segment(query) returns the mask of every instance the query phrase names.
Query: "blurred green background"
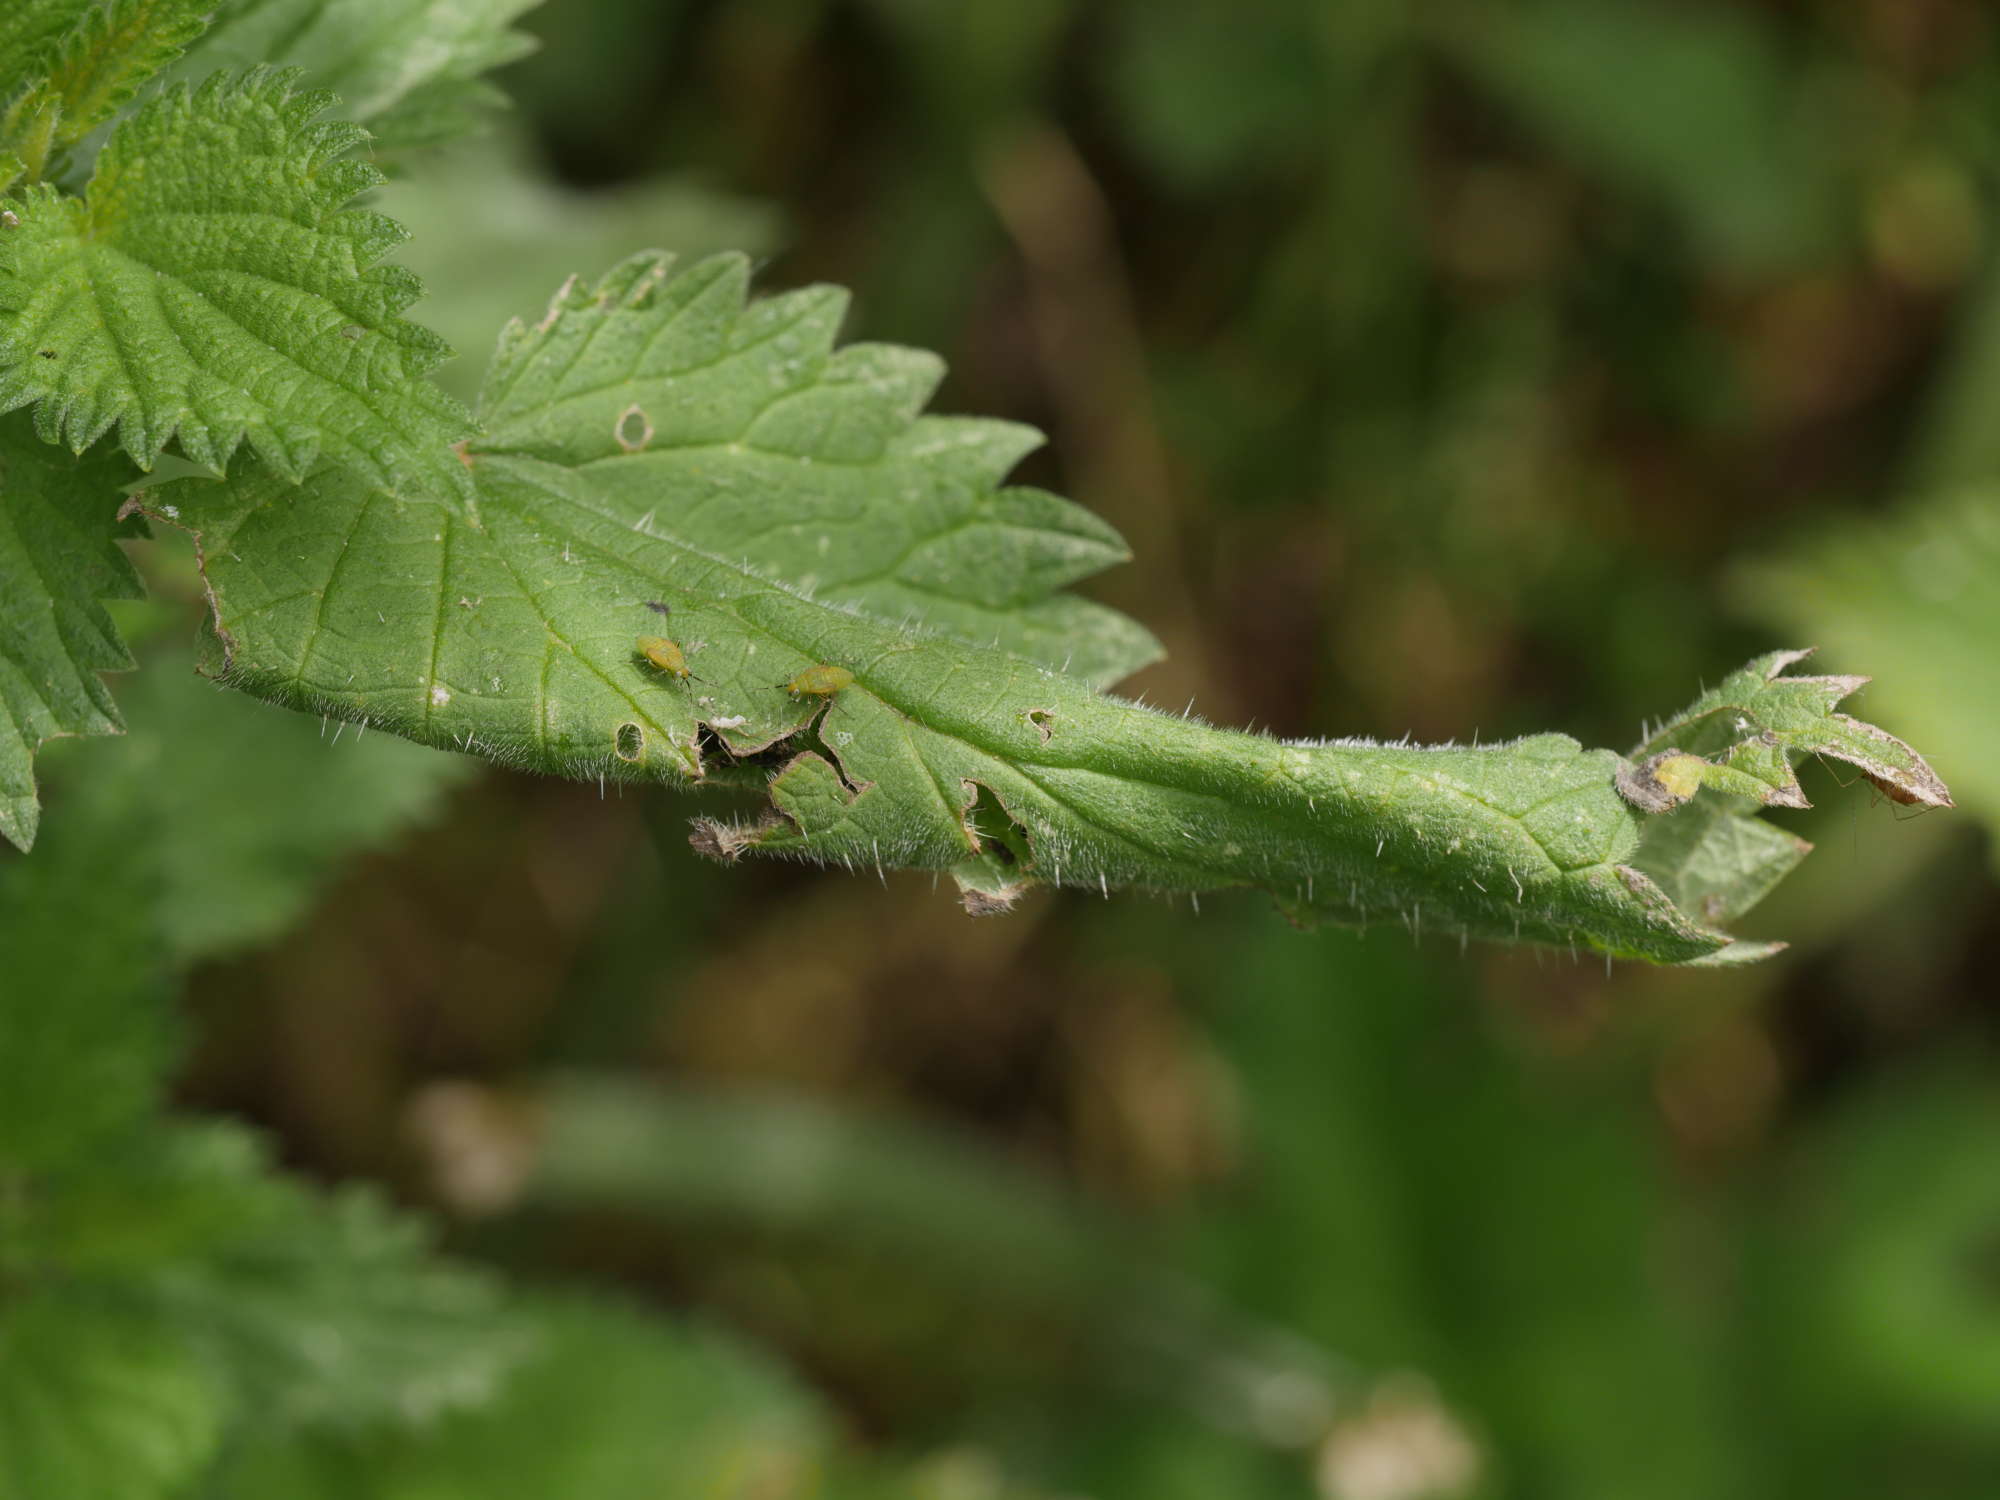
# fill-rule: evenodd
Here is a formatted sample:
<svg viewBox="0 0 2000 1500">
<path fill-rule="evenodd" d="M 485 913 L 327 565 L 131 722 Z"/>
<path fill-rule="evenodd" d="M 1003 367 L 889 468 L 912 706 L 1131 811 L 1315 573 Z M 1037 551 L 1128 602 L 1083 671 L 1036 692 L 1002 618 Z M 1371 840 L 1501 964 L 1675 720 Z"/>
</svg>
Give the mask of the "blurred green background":
<svg viewBox="0 0 2000 1500">
<path fill-rule="evenodd" d="M 830 279 L 856 289 L 851 335 L 936 348 L 953 367 L 937 407 L 1032 421 L 1052 438 L 1025 472 L 1110 517 L 1136 555 L 1094 591 L 1150 624 L 1172 653 L 1124 690 L 1284 734 L 1484 739 L 1554 728 L 1612 747 L 1759 649 L 1818 644 L 1822 669 L 1876 673 L 1857 711 L 1917 743 L 1955 790 L 1961 810 L 1917 819 L 1814 766 L 1796 826 L 1819 850 L 1746 927 L 1794 947 L 1742 973 L 1651 972 L 1385 933 L 1294 932 L 1260 899 L 1037 894 L 1006 919 L 971 920 L 926 878 L 703 865 L 684 843 L 696 799 L 540 781 L 329 729 L 197 685 L 178 652 L 200 610 L 190 564 L 160 543 L 150 603 L 122 611 L 153 669 L 117 683 L 134 735 L 51 754 L 47 846 L 77 838 L 108 768 L 157 757 L 145 798 L 193 1042 L 179 1100 L 265 1124 L 288 1164 L 327 1178 L 372 1177 L 451 1216 L 453 1247 L 529 1281 L 602 1287 L 747 1338 L 818 1394 L 861 1450 L 933 1456 L 925 1494 L 1396 1500 L 1430 1491 L 1520 1498 L 2000 1495 L 2000 926 L 1991 842 L 2000 792 L 2000 16 L 1979 0 L 552 0 L 524 18 L 543 46 L 499 78 L 516 106 L 487 139 L 419 162 L 380 194 L 431 294 L 415 311 L 463 351 L 444 378 L 468 394 L 501 322 L 639 246 L 756 251 L 768 289 Z"/>
</svg>

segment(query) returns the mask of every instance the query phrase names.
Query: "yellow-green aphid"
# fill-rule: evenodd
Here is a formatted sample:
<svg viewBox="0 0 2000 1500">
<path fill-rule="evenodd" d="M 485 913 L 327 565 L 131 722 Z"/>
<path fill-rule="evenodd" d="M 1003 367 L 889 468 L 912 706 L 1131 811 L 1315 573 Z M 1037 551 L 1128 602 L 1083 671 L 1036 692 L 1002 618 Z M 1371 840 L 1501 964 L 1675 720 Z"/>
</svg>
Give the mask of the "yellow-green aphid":
<svg viewBox="0 0 2000 1500">
<path fill-rule="evenodd" d="M 855 681 L 853 672 L 843 667 L 827 664 L 817 664 L 802 670 L 786 683 L 777 685 L 785 687 L 794 697 L 806 696 L 830 699 Z"/>
<path fill-rule="evenodd" d="M 680 680 L 686 680 L 694 677 L 686 663 L 682 648 L 672 639 L 655 636 L 641 636 L 635 640 L 636 649 L 655 668 Z"/>
</svg>

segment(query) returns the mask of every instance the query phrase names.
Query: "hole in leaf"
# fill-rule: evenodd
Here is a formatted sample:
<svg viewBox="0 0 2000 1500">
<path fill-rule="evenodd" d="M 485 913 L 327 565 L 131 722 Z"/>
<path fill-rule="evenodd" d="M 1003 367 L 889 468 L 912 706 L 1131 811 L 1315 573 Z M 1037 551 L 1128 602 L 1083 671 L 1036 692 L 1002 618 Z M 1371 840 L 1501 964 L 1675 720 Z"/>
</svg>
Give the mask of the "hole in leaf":
<svg viewBox="0 0 2000 1500">
<path fill-rule="evenodd" d="M 849 774 L 843 758 L 826 736 L 825 730 L 834 705 L 829 700 L 814 716 L 812 720 L 793 737 L 798 746 L 817 752 L 833 766 L 842 784 L 850 794 L 858 794 L 862 788 Z"/>
<path fill-rule="evenodd" d="M 627 762 L 636 763 L 643 758 L 645 747 L 645 733 L 638 723 L 628 722 L 620 725 L 616 732 L 614 749 L 619 758 Z"/>
<path fill-rule="evenodd" d="M 642 409 L 635 403 L 621 413 L 615 425 L 614 435 L 620 447 L 627 453 L 638 451 L 646 447 L 654 435 L 654 427 Z"/>
<path fill-rule="evenodd" d="M 1033 863 L 1033 850 L 1027 830 L 1011 816 L 991 789 L 982 784 L 976 784 L 976 796 L 965 816 L 966 825 L 978 842 L 980 853 L 1006 866 L 1027 866 Z"/>
<path fill-rule="evenodd" d="M 723 784 L 761 785 L 770 773 L 779 769 L 790 760 L 793 752 L 784 740 L 747 752 L 734 748 L 704 720 L 697 724 L 696 745 L 703 764 Z"/>
</svg>

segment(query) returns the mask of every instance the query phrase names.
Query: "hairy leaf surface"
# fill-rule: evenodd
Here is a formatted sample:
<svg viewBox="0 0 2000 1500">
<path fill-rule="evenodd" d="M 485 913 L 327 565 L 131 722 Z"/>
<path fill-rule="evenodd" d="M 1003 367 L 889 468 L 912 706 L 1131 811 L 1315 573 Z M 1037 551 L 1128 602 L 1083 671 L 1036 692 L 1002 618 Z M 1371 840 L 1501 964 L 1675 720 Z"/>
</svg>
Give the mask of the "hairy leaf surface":
<svg viewBox="0 0 2000 1500">
<path fill-rule="evenodd" d="M 76 30 L 99 4 L 101 0 L 13 0 L 0 10 L 0 97 L 10 97 L 28 85 L 40 71 L 40 65 L 64 36 Z"/>
<path fill-rule="evenodd" d="M 12 154 L 19 164 L 15 175 L 38 181 L 55 161 L 119 111 L 149 79 L 173 62 L 204 28 L 210 0 L 99 0 L 49 31 L 44 28 L 59 18 L 53 10 L 30 16 L 19 32 L 24 43 L 21 60 L 13 65 L 29 81 L 13 92 L 0 119 L 0 149 Z M 14 49 L 0 39 L 0 85 L 8 79 L 3 56 Z"/>
<path fill-rule="evenodd" d="M 1115 535 L 1066 501 L 999 482 L 1034 436 L 1008 424 L 917 416 L 939 373 L 931 357 L 868 344 L 832 351 L 839 295 L 814 289 L 745 306 L 743 263 L 724 257 L 671 276 L 663 257 L 638 256 L 592 288 L 566 286 L 542 320 L 504 335 L 480 408 L 486 431 L 463 449 L 479 493 L 478 519 L 386 496 L 347 471 L 323 471 L 296 505 L 279 477 L 246 468 L 226 484 L 180 482 L 155 498 L 201 536 L 216 604 L 216 671 L 278 701 L 565 775 L 767 784 L 771 810 L 750 825 L 700 824 L 697 846 L 724 858 L 755 850 L 858 865 L 965 869 L 969 906 L 997 911 L 1030 884 L 1268 889 L 1302 920 L 1385 921 L 1667 961 L 1705 959 L 1730 945 L 1717 925 L 1676 905 L 1635 863 L 1644 824 L 1693 794 L 1634 795 L 1645 778 L 1621 757 L 1554 734 L 1483 748 L 1274 741 L 1156 712 L 1094 691 L 1151 657 L 1151 639 L 1120 616 L 1053 591 L 1123 556 Z M 1706 698 L 1679 722 L 1703 728 L 1666 774 L 1780 778 L 1774 761 L 1875 733 L 1833 714 L 1817 680 L 1781 679 L 1761 662 L 1746 714 Z"/>
<path fill-rule="evenodd" d="M 195 463 L 220 470 L 245 441 L 272 470 L 297 480 L 324 456 L 392 491 L 466 498 L 470 486 L 446 446 L 468 429 L 465 414 L 423 375 L 449 352 L 438 338 L 398 316 L 420 289 L 408 272 L 372 264 L 404 236 L 391 220 L 342 205 L 381 179 L 374 167 L 344 157 L 363 137 L 353 125 L 314 122 L 328 96 L 294 91 L 292 74 L 258 72 L 242 77 L 219 75 L 197 91 L 173 90 L 151 101 L 112 133 L 83 200 L 65 198 L 46 186 L 29 190 L 0 229 L 0 408 L 34 405 L 36 432 L 79 452 L 114 427 L 130 457 L 148 469 L 170 439 Z"/>
</svg>

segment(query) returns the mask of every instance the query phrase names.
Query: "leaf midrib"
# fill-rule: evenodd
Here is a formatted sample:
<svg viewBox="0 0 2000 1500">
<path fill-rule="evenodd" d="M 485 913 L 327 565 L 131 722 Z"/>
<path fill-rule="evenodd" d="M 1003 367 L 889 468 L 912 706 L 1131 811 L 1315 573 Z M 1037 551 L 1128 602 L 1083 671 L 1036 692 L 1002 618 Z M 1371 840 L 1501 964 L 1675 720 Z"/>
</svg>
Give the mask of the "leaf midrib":
<svg viewBox="0 0 2000 1500">
<path fill-rule="evenodd" d="M 1003 768 L 1015 770 L 1080 819 L 1102 829 L 1103 825 L 1079 811 L 1073 803 L 1030 774 L 1030 769 L 1049 772 L 1077 771 L 1212 800 L 1236 817 L 1254 815 L 1267 822 L 1282 825 L 1283 817 L 1234 802 L 1219 793 L 1187 786 L 1178 781 L 1135 774 L 1128 767 L 1111 773 L 1077 761 L 1039 760 L 958 728 L 947 729 L 926 718 L 921 707 L 898 702 L 867 682 L 872 663 L 854 663 L 856 683 L 879 703 L 942 739 L 956 742 Z M 1516 813 L 1507 812 L 1460 785 L 1429 772 L 1433 787 L 1451 792 L 1519 834 L 1542 857 L 1551 872 L 1561 878 L 1578 877 L 1593 869 L 1613 868 L 1603 857 L 1566 868 L 1524 821 L 1537 809 L 1574 793 L 1575 787 L 1565 787 Z M 523 455 L 494 455 L 512 476 L 559 506 L 573 506 L 608 524 L 623 528 L 630 524 L 616 513 L 598 507 L 577 493 L 538 482 L 534 471 L 544 466 L 572 474 L 576 469 Z M 645 536 L 736 577 L 751 591 L 774 588 L 816 608 L 827 609 L 782 581 L 747 569 L 686 540 L 648 528 Z M 736 607 L 740 596 L 722 600 L 700 598 L 692 605 L 695 609 L 723 611 L 744 631 L 808 658 L 815 654 L 812 644 L 790 639 L 763 622 L 749 619 Z M 631 562 L 570 528 L 548 524 L 547 531 L 565 536 L 568 545 L 583 548 L 621 570 L 631 570 Z M 1079 690 L 1079 685 L 1024 657 L 1014 658 L 1069 690 Z M 523 583 L 523 597 L 531 600 L 552 636 L 559 635 L 537 598 Z M 579 658 L 629 703 L 632 698 L 580 654 Z M 512 560 L 496 542 L 494 549 L 520 584 L 522 580 Z M 1392 765 L 1385 768 L 1394 776 L 1419 776 L 1427 773 Z M 856 613 L 888 630 L 899 628 L 863 610 Z M 1157 857 L 1179 863 L 1185 855 L 1157 852 Z M 1103 829 L 1114 838 L 1132 844 L 1122 831 Z M 661 587 L 686 595 L 687 591 L 662 579 Z M 936 639 L 958 640 L 944 632 L 924 632 Z M 1344 833 L 1337 825 L 1330 829 L 1309 813 L 1327 832 Z M 1329 747 L 1316 746 L 1317 753 L 1329 753 Z M 1303 793 L 1296 793 L 1297 800 L 1308 800 Z M 891 647 L 882 656 L 896 654 Z"/>
</svg>

